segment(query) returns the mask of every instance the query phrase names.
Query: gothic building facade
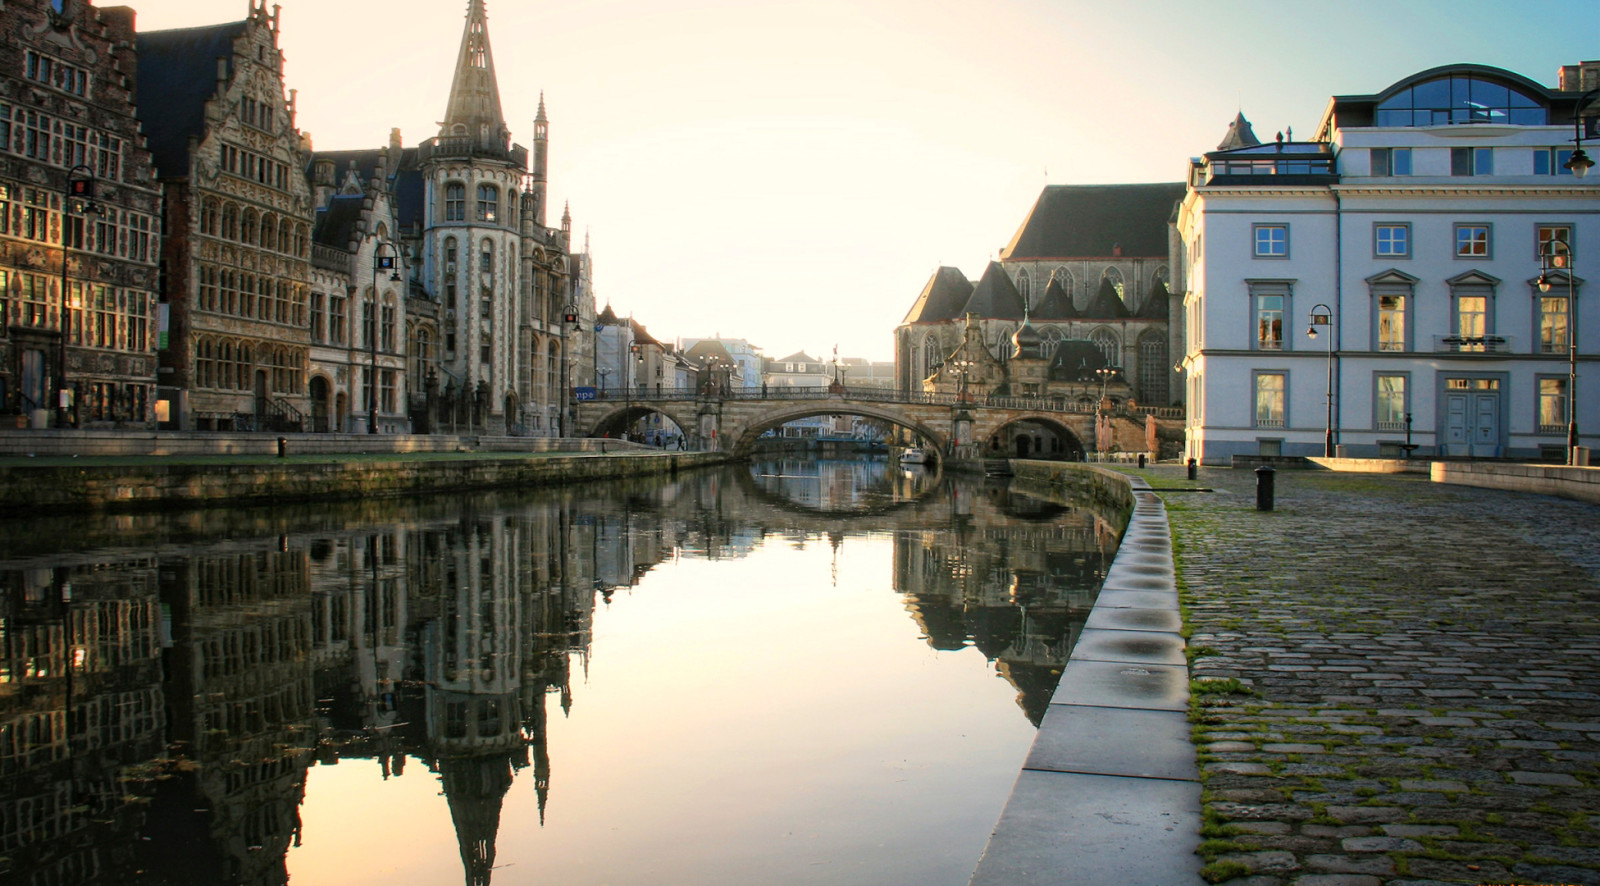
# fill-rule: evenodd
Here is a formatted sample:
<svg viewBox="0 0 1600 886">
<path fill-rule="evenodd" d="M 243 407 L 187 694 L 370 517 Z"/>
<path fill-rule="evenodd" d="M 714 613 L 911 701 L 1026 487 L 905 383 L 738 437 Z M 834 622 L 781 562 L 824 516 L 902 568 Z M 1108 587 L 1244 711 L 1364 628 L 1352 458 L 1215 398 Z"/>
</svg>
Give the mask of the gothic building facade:
<svg viewBox="0 0 1600 886">
<path fill-rule="evenodd" d="M 100 10 L 81 0 L 20 0 L 0 6 L 0 142 L 0 414 L 8 427 L 147 427 L 155 415 L 157 257 L 160 199 L 134 111 L 133 13 L 125 8 Z"/>
<path fill-rule="evenodd" d="M 296 127 L 293 95 L 285 96 L 278 12 L 261 0 L 251 0 L 246 20 L 218 25 L 143 33 L 138 36 L 137 106 L 162 189 L 165 237 L 160 258 L 165 269 L 166 347 L 161 351 L 160 396 L 167 404 L 169 424 L 178 429 L 242 430 L 302 427 L 310 405 L 307 388 L 312 205 L 304 174 L 310 142 Z"/>
</svg>

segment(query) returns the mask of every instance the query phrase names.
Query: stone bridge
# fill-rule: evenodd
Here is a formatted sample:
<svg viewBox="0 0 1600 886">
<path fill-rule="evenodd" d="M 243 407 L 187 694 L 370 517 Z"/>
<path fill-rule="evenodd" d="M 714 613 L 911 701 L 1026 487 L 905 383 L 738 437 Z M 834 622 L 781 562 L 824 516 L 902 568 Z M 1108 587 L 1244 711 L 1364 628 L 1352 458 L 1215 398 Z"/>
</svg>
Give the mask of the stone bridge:
<svg viewBox="0 0 1600 886">
<path fill-rule="evenodd" d="M 637 421 L 655 412 L 667 416 L 679 427 L 693 448 L 747 456 L 761 434 L 792 421 L 818 416 L 849 415 L 879 420 L 911 431 L 944 457 L 1056 455 L 1069 459 L 1095 448 L 1097 420 L 1107 424 L 1111 448 L 1123 451 L 1146 451 L 1150 421 L 1181 437 L 1181 410 L 1116 410 L 1103 414 L 1091 403 L 1054 399 L 951 396 L 833 385 L 828 387 L 745 390 L 707 394 L 690 390 L 632 392 L 606 391 L 602 397 L 577 403 L 575 431 L 581 436 L 619 436 Z M 1037 447 L 1045 433 L 1062 442 L 1060 452 L 1016 451 L 1016 438 L 1029 435 L 1028 447 Z M 1044 433 L 1024 435 L 1024 430 Z"/>
</svg>

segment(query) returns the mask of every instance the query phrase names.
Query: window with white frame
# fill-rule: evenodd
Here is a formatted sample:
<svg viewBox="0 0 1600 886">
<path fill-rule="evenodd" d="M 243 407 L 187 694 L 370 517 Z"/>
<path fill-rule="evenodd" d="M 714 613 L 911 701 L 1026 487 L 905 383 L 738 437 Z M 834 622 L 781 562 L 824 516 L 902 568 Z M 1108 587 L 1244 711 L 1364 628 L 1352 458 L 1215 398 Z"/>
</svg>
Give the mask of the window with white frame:
<svg viewBox="0 0 1600 886">
<path fill-rule="evenodd" d="M 1568 349 L 1570 340 L 1568 301 L 1566 294 L 1539 293 L 1536 300 L 1538 314 L 1537 319 L 1539 334 L 1539 352 L 1549 354 L 1565 353 Z"/>
<path fill-rule="evenodd" d="M 1382 258 L 1410 258 L 1411 225 L 1406 223 L 1380 222 L 1374 224 L 1374 256 Z"/>
<path fill-rule="evenodd" d="M 1549 244 L 1553 241 L 1558 241 L 1564 244 L 1569 251 L 1573 245 L 1572 236 L 1572 225 L 1567 223 L 1558 223 L 1554 224 L 1543 223 L 1536 225 L 1536 241 L 1537 245 L 1536 258 L 1542 258 L 1548 254 L 1551 248 Z"/>
<path fill-rule="evenodd" d="M 1286 374 L 1279 372 L 1256 372 L 1254 378 L 1254 426 L 1258 428 L 1286 428 Z"/>
<path fill-rule="evenodd" d="M 1407 311 L 1410 299 L 1407 294 L 1393 292 L 1376 295 L 1377 325 L 1377 349 L 1381 351 L 1403 351 L 1407 349 Z"/>
<path fill-rule="evenodd" d="M 1254 347 L 1259 350 L 1282 350 L 1284 345 L 1283 333 L 1286 302 L 1286 295 L 1279 293 L 1258 293 L 1253 296 L 1253 308 L 1256 333 Z"/>
<path fill-rule="evenodd" d="M 1287 258 L 1289 254 L 1289 226 L 1280 224 L 1256 224 L 1254 228 L 1254 256 L 1260 258 Z"/>
<path fill-rule="evenodd" d="M 1381 431 L 1405 430 L 1406 425 L 1405 417 L 1409 410 L 1407 376 L 1403 374 L 1376 374 L 1375 379 L 1375 429 Z"/>
<path fill-rule="evenodd" d="M 1490 225 L 1478 223 L 1457 223 L 1455 227 L 1455 255 L 1459 258 L 1488 258 L 1490 254 Z"/>
</svg>

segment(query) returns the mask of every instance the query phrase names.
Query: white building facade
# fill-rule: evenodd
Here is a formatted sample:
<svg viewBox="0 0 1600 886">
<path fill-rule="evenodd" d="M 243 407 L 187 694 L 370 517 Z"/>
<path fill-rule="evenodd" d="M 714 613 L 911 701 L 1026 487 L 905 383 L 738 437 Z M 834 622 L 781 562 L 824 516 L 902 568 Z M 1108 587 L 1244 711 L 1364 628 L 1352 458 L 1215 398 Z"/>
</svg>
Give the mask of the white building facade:
<svg viewBox="0 0 1600 886">
<path fill-rule="evenodd" d="M 1234 455 L 1419 456 L 1566 460 L 1569 418 L 1576 421 L 1584 447 L 1600 444 L 1600 307 L 1584 297 L 1584 270 L 1600 274 L 1600 176 L 1578 177 L 1562 166 L 1572 156 L 1575 114 L 1600 112 L 1577 90 L 1549 89 L 1511 72 L 1475 64 L 1422 71 L 1374 95 L 1333 97 L 1311 142 L 1280 142 L 1215 151 L 1193 162 L 1176 238 L 1187 333 L 1182 361 L 1189 405 L 1185 454 L 1208 464 L 1228 464 Z M 1552 248 L 1572 255 L 1571 270 L 1545 269 Z"/>
</svg>

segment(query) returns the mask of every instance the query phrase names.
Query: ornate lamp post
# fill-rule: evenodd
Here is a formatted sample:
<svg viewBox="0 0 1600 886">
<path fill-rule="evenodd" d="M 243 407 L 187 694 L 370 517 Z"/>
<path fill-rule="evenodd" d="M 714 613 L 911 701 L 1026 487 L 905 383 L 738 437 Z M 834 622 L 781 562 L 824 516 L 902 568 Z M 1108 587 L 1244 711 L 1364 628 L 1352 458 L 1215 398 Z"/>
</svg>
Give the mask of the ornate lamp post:
<svg viewBox="0 0 1600 886">
<path fill-rule="evenodd" d="M 1568 291 L 1565 307 L 1565 331 L 1568 348 L 1568 384 L 1566 393 L 1567 425 L 1566 465 L 1576 465 L 1579 437 L 1576 416 L 1577 345 L 1576 338 L 1575 285 L 1572 252 L 1568 243 L 1552 239 L 1541 247 L 1541 274 L 1536 284 L 1541 292 L 1548 292 L 1552 287 L 1550 272 L 1554 270 L 1562 272 L 1566 278 Z"/>
<path fill-rule="evenodd" d="M 1326 409 L 1324 458 L 1332 458 L 1334 454 L 1333 407 L 1333 361 L 1332 308 L 1320 303 L 1312 307 L 1310 321 L 1307 332 L 1308 337 L 1313 340 L 1318 336 L 1317 326 L 1329 326 L 1326 399 Z"/>
<path fill-rule="evenodd" d="M 372 275 L 371 315 L 372 319 L 369 341 L 369 382 L 367 386 L 368 410 L 368 434 L 377 434 L 377 389 L 378 385 L 377 354 L 377 343 L 380 330 L 380 301 L 378 293 L 378 275 L 380 270 L 391 271 L 390 282 L 401 281 L 397 266 L 397 255 L 392 244 L 380 241 L 375 248 Z M 386 248 L 389 254 L 383 254 Z"/>
<path fill-rule="evenodd" d="M 62 237 L 62 279 L 59 312 L 60 344 L 59 361 L 56 376 L 56 404 L 58 412 L 57 428 L 65 428 L 71 423 L 72 396 L 67 383 L 67 351 L 71 328 L 69 292 L 70 285 L 69 268 L 70 237 L 68 219 L 74 208 L 83 216 L 98 214 L 101 210 L 94 201 L 96 180 L 93 170 L 87 165 L 79 164 L 69 170 L 65 191 L 66 200 L 63 206 Z"/>
</svg>

